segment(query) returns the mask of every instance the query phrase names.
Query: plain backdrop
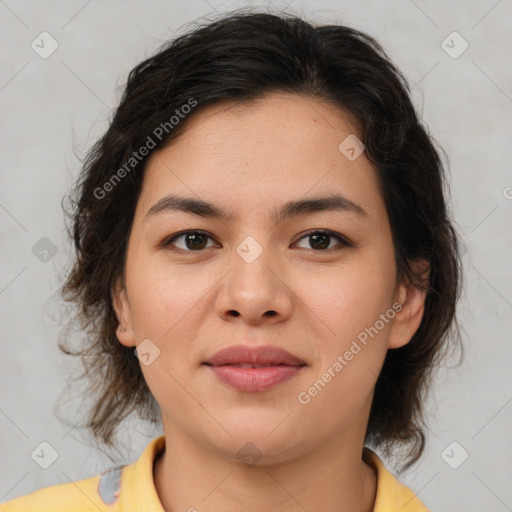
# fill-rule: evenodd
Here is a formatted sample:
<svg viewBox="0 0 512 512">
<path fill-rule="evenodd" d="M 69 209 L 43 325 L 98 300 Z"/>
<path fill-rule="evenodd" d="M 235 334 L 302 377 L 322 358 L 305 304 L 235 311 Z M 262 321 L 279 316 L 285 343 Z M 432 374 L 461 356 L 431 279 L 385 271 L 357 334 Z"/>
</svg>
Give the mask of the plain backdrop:
<svg viewBox="0 0 512 512">
<path fill-rule="evenodd" d="M 1 253 L 0 300 L 2 330 L 0 360 L 0 502 L 43 487 L 93 476 L 116 464 L 134 461 L 155 433 L 136 422 L 128 423 L 124 435 L 127 447 L 113 462 L 96 449 L 80 429 L 62 423 L 53 412 L 61 391 L 66 388 L 71 365 L 57 348 L 57 339 L 65 316 L 56 295 L 71 252 L 65 234 L 61 201 L 78 174 L 80 166 L 75 151 L 80 157 L 106 128 L 110 110 L 115 107 L 128 72 L 166 40 L 184 32 L 194 20 L 249 5 L 274 10 L 286 7 L 286 2 L 263 3 L 242 1 L 193 0 L 181 1 L 28 1 L 0 0 L 1 59 L 0 78 L 1 173 L 0 204 Z M 405 0 L 381 1 L 288 0 L 287 10 L 316 23 L 342 23 L 374 35 L 413 85 L 413 100 L 427 126 L 448 154 L 450 167 L 451 205 L 456 223 L 467 248 L 464 252 L 465 289 L 459 308 L 465 351 L 463 362 L 457 366 L 457 354 L 440 369 L 428 406 L 429 424 L 427 451 L 417 464 L 401 477 L 434 512 L 512 510 L 512 428 L 511 342 L 512 320 L 511 220 L 512 216 L 511 132 L 512 106 L 512 0 L 447 1 Z M 35 462 L 44 442 L 51 444 L 58 458 L 46 470 Z M 69 414 L 78 422 L 80 410 L 77 405 Z"/>
</svg>

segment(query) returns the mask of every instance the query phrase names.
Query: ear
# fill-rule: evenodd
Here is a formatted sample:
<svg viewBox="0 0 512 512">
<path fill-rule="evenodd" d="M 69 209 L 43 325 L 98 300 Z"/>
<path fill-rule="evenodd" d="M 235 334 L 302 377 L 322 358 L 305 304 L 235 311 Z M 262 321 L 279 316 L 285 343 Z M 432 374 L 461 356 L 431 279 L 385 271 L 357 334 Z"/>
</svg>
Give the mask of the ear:
<svg viewBox="0 0 512 512">
<path fill-rule="evenodd" d="M 120 343 L 128 347 L 136 346 L 132 325 L 131 316 L 131 311 L 127 295 L 126 289 L 123 284 L 121 278 L 118 279 L 112 292 L 112 302 L 119 325 L 116 330 L 117 337 Z"/>
<path fill-rule="evenodd" d="M 407 280 L 407 282 L 401 283 L 398 287 L 396 295 L 397 301 L 401 306 L 394 317 L 391 328 L 389 337 L 388 348 L 392 349 L 401 347 L 407 344 L 411 339 L 419 327 L 424 313 L 424 307 L 426 296 L 426 291 L 417 288 L 415 284 Z M 427 287 L 430 274 L 430 266 L 428 261 L 424 259 L 409 261 L 412 271 L 422 279 Z"/>
</svg>

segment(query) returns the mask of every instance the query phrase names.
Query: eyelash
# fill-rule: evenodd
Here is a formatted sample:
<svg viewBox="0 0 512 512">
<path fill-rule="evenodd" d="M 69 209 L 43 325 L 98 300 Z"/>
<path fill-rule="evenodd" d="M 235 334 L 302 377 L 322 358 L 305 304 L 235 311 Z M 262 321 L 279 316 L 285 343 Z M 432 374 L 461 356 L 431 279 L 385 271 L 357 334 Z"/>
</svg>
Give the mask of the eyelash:
<svg viewBox="0 0 512 512">
<path fill-rule="evenodd" d="M 304 234 L 298 241 L 299 242 L 305 238 L 311 237 L 316 234 L 325 235 L 337 239 L 342 247 L 353 247 L 353 244 L 347 239 L 338 233 L 328 230 L 316 229 L 318 230 L 312 230 Z M 202 235 L 214 240 L 214 238 L 204 231 L 198 230 L 190 230 L 178 233 L 164 240 L 161 245 L 162 248 L 167 248 L 172 245 L 172 243 L 186 235 L 193 234 L 197 234 Z M 174 247 L 179 251 L 190 252 L 201 252 L 209 247 L 197 250 L 183 249 Z M 333 247 L 328 249 L 319 250 L 311 249 L 305 249 L 318 253 L 332 251 Z"/>
</svg>

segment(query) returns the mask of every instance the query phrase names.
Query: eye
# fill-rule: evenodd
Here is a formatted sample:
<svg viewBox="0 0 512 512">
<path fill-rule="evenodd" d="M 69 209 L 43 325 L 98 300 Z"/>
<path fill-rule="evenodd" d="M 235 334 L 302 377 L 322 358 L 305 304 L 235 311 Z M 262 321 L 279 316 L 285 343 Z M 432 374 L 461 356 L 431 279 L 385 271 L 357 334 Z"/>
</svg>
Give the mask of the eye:
<svg viewBox="0 0 512 512">
<path fill-rule="evenodd" d="M 184 247 L 179 247 L 176 245 L 179 249 L 190 252 L 199 251 L 209 247 L 205 244 L 207 239 L 214 240 L 209 235 L 201 231 L 194 230 L 184 232 L 174 235 L 170 238 L 166 239 L 162 244 L 163 248 L 175 244 L 176 240 L 183 239 Z"/>
<path fill-rule="evenodd" d="M 339 245 L 349 247 L 353 245 L 350 242 L 342 236 L 337 233 L 327 230 L 318 230 L 314 231 L 311 231 L 304 236 L 299 240 L 310 239 L 310 246 L 314 249 L 319 249 L 320 251 L 324 251 L 328 249 L 332 238 L 334 238 L 339 241 Z M 318 250 L 315 252 L 319 252 Z"/>
</svg>

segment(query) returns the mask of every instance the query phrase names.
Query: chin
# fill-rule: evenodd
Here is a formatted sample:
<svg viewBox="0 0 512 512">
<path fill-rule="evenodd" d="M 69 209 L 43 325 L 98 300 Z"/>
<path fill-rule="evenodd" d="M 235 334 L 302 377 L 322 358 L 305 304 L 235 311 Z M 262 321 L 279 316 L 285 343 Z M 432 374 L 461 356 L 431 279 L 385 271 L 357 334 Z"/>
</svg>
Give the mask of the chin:
<svg viewBox="0 0 512 512">
<path fill-rule="evenodd" d="M 223 427 L 230 433 L 232 437 L 225 435 L 221 438 L 209 439 L 208 444 L 213 447 L 225 458 L 229 460 L 235 460 L 247 465 L 261 466 L 266 465 L 272 465 L 284 462 L 300 454 L 302 445 L 304 451 L 308 451 L 304 447 L 305 442 L 308 438 L 307 433 L 304 429 L 290 423 L 286 426 L 286 420 L 283 424 L 283 415 L 279 414 L 277 418 L 270 423 L 266 421 L 255 421 L 248 425 L 246 420 L 242 423 L 222 423 Z"/>
</svg>

